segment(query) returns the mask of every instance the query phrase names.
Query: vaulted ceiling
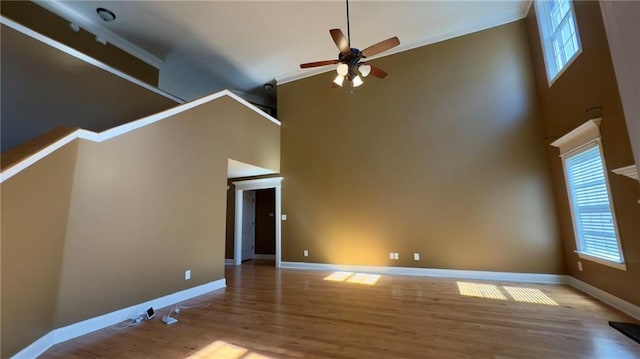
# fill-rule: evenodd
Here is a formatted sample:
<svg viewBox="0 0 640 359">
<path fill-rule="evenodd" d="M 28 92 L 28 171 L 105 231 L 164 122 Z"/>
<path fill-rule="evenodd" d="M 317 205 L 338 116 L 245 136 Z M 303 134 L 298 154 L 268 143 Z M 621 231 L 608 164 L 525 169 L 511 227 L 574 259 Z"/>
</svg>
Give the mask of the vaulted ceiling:
<svg viewBox="0 0 640 359">
<path fill-rule="evenodd" d="M 53 11 L 90 31 L 103 33 L 111 43 L 134 53 L 160 68 L 160 86 L 169 91 L 184 91 L 185 86 L 201 87 L 210 90 L 229 88 L 260 94 L 266 82 L 285 82 L 319 72 L 331 70 L 331 66 L 313 70 L 300 70 L 298 64 L 311 61 L 335 59 L 338 52 L 328 33 L 330 28 L 340 28 L 347 34 L 345 1 L 64 1 L 35 1 L 40 5 Z M 400 37 L 401 45 L 382 56 L 488 28 L 523 18 L 531 4 L 529 0 L 481 1 L 363 1 L 353 0 L 349 3 L 352 47 L 363 48 L 392 36 Z M 108 8 L 116 14 L 116 20 L 109 23 L 102 21 L 95 12 L 98 7 Z"/>
</svg>

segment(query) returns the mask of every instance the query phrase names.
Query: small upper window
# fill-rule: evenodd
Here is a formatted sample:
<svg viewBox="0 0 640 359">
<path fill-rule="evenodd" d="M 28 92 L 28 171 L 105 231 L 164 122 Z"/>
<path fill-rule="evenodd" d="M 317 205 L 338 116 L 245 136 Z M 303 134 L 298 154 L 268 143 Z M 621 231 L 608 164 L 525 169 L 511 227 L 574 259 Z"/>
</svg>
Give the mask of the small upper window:
<svg viewBox="0 0 640 359">
<path fill-rule="evenodd" d="M 581 50 L 577 26 L 575 20 L 575 16 L 571 0 L 539 0 L 535 2 L 535 6 L 538 22 L 549 84 L 551 85 L 564 69 L 577 57 Z"/>
</svg>

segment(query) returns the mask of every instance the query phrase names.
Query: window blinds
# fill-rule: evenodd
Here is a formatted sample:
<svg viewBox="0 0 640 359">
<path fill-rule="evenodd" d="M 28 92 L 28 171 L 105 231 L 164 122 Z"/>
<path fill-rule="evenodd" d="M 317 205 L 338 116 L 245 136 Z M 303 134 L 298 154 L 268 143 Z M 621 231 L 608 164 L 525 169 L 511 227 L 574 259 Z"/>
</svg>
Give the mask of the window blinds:
<svg viewBox="0 0 640 359">
<path fill-rule="evenodd" d="M 599 146 L 595 146 L 566 158 L 566 167 L 569 191 L 579 246 L 578 250 L 583 253 L 597 257 L 621 263 L 622 259 L 619 250 L 615 226 L 610 204 L 608 190 Z"/>
</svg>

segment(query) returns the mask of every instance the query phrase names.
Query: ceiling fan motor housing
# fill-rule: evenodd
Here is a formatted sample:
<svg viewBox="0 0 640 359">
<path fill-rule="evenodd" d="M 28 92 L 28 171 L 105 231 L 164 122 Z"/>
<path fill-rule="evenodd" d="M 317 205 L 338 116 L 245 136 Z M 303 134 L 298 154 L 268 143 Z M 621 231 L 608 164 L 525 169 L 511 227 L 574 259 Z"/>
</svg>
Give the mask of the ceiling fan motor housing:
<svg viewBox="0 0 640 359">
<path fill-rule="evenodd" d="M 348 76 L 349 80 L 358 75 L 356 71 L 360 60 L 364 58 L 360 50 L 356 48 L 350 48 L 350 53 L 346 54 L 342 53 L 341 51 L 338 55 L 339 62 L 346 64 L 349 68 Z"/>
</svg>

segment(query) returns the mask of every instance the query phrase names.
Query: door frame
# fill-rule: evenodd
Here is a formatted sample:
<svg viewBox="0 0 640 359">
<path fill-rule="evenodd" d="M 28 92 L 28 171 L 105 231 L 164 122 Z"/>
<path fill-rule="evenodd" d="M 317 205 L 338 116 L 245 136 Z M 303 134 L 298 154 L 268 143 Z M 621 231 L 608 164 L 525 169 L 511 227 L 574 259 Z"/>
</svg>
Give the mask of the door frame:
<svg viewBox="0 0 640 359">
<path fill-rule="evenodd" d="M 233 181 L 235 188 L 235 207 L 234 260 L 234 265 L 240 265 L 242 261 L 242 224 L 243 191 L 275 188 L 275 214 L 274 218 L 275 222 L 275 264 L 278 269 L 281 264 L 281 183 L 284 177 L 270 177 L 268 178 L 256 179 L 240 181 Z"/>
</svg>

